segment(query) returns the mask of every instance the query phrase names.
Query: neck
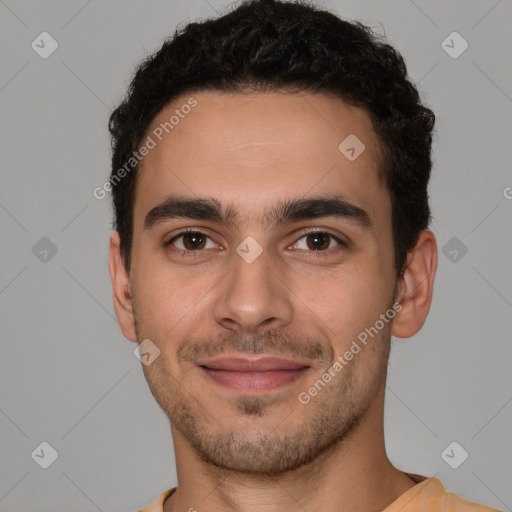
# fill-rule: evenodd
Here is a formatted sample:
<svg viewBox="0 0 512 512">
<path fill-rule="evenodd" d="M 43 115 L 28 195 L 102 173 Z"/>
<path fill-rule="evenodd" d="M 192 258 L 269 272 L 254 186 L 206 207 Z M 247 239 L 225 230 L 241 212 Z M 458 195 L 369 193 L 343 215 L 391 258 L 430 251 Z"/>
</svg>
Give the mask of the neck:
<svg viewBox="0 0 512 512">
<path fill-rule="evenodd" d="M 211 512 L 266 512 L 292 509 L 297 506 L 309 512 L 335 510 L 354 512 L 383 509 L 416 484 L 404 473 L 393 467 L 385 452 L 383 429 L 383 389 L 359 424 L 347 437 L 318 456 L 314 461 L 295 470 L 274 477 L 246 475 L 212 466 L 200 460 L 180 432 L 171 425 L 178 475 L 178 487 L 175 493 L 165 501 L 164 512 L 174 512 L 179 510 L 202 509 Z"/>
</svg>

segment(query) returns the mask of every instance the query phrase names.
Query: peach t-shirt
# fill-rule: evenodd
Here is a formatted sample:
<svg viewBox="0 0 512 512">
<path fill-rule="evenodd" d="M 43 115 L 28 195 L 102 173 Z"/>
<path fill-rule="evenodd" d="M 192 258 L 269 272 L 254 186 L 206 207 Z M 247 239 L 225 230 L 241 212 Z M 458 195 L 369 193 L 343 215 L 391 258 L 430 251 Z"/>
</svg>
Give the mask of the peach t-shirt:
<svg viewBox="0 0 512 512">
<path fill-rule="evenodd" d="M 435 512 L 439 511 L 446 512 L 501 512 L 497 509 L 491 508 L 464 500 L 452 493 L 446 491 L 440 480 L 434 477 L 424 477 L 409 474 L 415 482 L 424 479 L 408 490 L 385 508 L 383 512 Z M 166 499 L 173 494 L 177 487 L 164 491 L 153 503 L 137 512 L 163 512 L 163 506 Z"/>
</svg>

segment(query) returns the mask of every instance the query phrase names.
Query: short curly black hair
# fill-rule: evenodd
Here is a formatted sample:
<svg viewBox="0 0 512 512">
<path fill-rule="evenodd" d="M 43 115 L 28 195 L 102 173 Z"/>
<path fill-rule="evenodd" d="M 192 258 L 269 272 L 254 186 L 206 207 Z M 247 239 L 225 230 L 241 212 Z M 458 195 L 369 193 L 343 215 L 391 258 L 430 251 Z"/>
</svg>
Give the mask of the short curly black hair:
<svg viewBox="0 0 512 512">
<path fill-rule="evenodd" d="M 141 144 L 151 122 L 164 107 L 180 95 L 197 91 L 239 92 L 288 90 L 332 95 L 368 112 L 380 142 L 379 174 L 390 193 L 392 208 L 392 228 L 396 271 L 398 276 L 403 273 L 408 252 L 414 247 L 420 231 L 427 228 L 431 219 L 427 189 L 432 165 L 431 158 L 432 135 L 435 121 L 435 114 L 421 103 L 418 91 L 407 75 L 406 65 L 401 55 L 368 27 L 357 21 L 347 21 L 304 0 L 285 2 L 273 0 L 245 0 L 223 16 L 178 27 L 172 37 L 167 38 L 160 49 L 141 63 L 131 82 L 125 98 L 109 117 L 109 128 L 112 138 L 112 170 L 111 177 L 114 214 L 113 228 L 118 231 L 125 268 L 130 272 L 130 254 L 132 242 L 137 165 L 120 180 L 114 178 L 119 169 L 123 168 Z"/>
</svg>

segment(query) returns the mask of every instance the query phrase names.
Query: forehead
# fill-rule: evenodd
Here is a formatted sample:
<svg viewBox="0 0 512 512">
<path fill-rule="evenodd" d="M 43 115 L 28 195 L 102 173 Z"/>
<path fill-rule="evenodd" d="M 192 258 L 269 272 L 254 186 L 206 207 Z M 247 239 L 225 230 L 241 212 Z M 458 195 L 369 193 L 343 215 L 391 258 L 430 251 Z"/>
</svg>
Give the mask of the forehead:
<svg viewBox="0 0 512 512">
<path fill-rule="evenodd" d="M 134 230 L 141 229 L 146 214 L 170 195 L 187 196 L 193 198 L 212 196 L 233 206 L 239 213 L 238 218 L 245 223 L 257 223 L 264 217 L 263 213 L 279 200 L 337 193 L 374 215 L 389 214 L 389 196 L 378 177 L 379 144 L 368 113 L 339 99 L 319 94 L 274 92 L 238 94 L 214 92 L 200 92 L 179 97 L 161 111 L 152 122 L 146 134 L 154 146 L 142 160 L 137 180 L 134 222 Z"/>
</svg>

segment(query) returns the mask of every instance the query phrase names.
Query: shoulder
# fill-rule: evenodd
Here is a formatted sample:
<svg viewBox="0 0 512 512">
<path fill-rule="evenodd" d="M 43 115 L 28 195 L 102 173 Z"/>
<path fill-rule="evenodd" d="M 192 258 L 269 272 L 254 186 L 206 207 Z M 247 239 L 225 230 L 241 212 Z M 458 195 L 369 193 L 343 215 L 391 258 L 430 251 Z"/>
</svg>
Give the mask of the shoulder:
<svg viewBox="0 0 512 512">
<path fill-rule="evenodd" d="M 501 512 L 496 509 L 465 500 L 453 493 L 447 492 L 440 480 L 434 477 L 428 477 L 420 481 L 387 507 L 384 512 L 454 512 Z"/>
<path fill-rule="evenodd" d="M 163 512 L 163 508 L 165 500 L 175 492 L 176 487 L 174 487 L 165 491 L 161 494 L 150 504 L 143 508 L 138 510 L 137 512 Z"/>
</svg>

